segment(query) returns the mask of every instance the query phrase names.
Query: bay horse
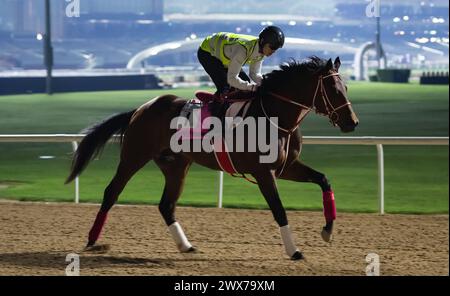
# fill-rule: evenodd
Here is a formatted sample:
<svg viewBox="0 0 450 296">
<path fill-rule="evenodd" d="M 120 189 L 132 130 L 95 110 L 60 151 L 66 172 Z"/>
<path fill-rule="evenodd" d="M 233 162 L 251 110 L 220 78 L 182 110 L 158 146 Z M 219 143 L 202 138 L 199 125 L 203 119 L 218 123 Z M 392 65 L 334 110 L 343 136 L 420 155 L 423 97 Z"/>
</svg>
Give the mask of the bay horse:
<svg viewBox="0 0 450 296">
<path fill-rule="evenodd" d="M 302 138 L 299 128 L 300 123 L 308 112 L 312 111 L 328 117 L 331 123 L 345 133 L 353 131 L 358 124 L 358 119 L 347 96 L 347 88 L 338 71 L 341 64 L 339 57 L 333 61 L 313 56 L 303 61 L 292 61 L 265 75 L 263 81 L 249 107 L 246 117 L 264 118 L 267 124 L 275 124 L 278 132 L 277 139 L 278 158 L 272 163 L 259 163 L 258 158 L 262 152 L 233 152 L 229 154 L 238 172 L 248 174 L 254 178 L 271 211 L 279 229 L 286 253 L 293 260 L 304 259 L 303 255 L 294 242 L 285 211 L 277 189 L 276 178 L 300 182 L 311 182 L 320 186 L 323 193 L 323 211 L 326 223 L 321 232 L 322 238 L 328 243 L 332 238 L 333 222 L 336 218 L 336 210 L 333 191 L 325 175 L 303 164 L 299 159 L 302 143 Z M 171 120 L 178 116 L 186 103 L 185 99 L 172 95 L 162 95 L 151 100 L 134 110 L 114 115 L 85 130 L 86 134 L 74 155 L 70 174 L 65 183 L 70 182 L 83 171 L 91 159 L 97 155 L 112 136 L 118 132 L 121 136 L 121 154 L 116 173 L 105 190 L 102 203 L 88 236 L 87 249 L 94 248 L 106 220 L 108 212 L 117 200 L 130 178 L 148 162 L 153 159 L 164 175 L 165 185 L 159 205 L 159 210 L 180 252 L 190 252 L 195 251 L 175 217 L 176 204 L 182 192 L 186 175 L 193 162 L 214 170 L 221 170 L 213 153 L 199 152 L 173 152 L 169 145 L 171 137 L 176 131 L 169 128 Z M 271 121 L 272 117 L 278 117 L 278 124 Z"/>
</svg>

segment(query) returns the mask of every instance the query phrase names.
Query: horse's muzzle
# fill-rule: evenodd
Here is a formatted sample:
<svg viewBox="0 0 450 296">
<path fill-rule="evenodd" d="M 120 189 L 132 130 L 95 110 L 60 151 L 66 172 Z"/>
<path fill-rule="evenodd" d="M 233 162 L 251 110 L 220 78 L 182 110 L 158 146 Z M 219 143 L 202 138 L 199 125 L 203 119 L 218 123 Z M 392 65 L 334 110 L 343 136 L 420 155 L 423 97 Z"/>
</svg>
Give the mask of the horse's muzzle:
<svg viewBox="0 0 450 296">
<path fill-rule="evenodd" d="M 354 123 L 346 125 L 341 127 L 341 132 L 346 133 L 353 132 L 355 129 L 357 125 L 358 127 L 359 122 L 357 121 L 354 122 Z"/>
</svg>

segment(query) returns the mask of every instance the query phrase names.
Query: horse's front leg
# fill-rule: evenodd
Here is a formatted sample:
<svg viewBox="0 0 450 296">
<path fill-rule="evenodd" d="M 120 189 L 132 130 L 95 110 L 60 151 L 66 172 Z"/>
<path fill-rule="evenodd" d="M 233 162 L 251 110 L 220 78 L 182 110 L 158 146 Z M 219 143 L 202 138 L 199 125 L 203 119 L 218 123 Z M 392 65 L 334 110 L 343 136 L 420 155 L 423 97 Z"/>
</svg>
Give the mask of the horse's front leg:
<svg viewBox="0 0 450 296">
<path fill-rule="evenodd" d="M 299 260 L 304 258 L 302 254 L 296 246 L 293 239 L 291 231 L 289 227 L 286 212 L 279 197 L 278 191 L 274 174 L 274 172 L 267 169 L 263 171 L 253 174 L 254 178 L 257 180 L 260 190 L 268 204 L 271 210 L 275 220 L 278 224 L 280 228 L 281 235 L 287 255 L 294 260 Z"/>
<path fill-rule="evenodd" d="M 328 181 L 325 175 L 305 165 L 298 160 L 296 160 L 284 171 L 280 178 L 293 181 L 300 182 L 311 182 L 316 184 L 320 186 L 322 190 L 323 196 L 323 212 L 325 217 L 326 223 L 322 230 L 321 235 L 324 241 L 328 242 L 332 241 L 333 222 L 336 218 L 336 208 L 335 203 L 334 194 Z"/>
</svg>

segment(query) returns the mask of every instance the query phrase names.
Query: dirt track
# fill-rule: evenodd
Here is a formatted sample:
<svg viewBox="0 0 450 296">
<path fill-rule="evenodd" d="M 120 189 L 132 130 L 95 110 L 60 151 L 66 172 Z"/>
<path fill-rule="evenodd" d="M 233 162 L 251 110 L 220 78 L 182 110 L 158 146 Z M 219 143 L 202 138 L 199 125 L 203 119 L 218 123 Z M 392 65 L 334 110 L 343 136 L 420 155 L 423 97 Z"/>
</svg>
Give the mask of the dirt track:
<svg viewBox="0 0 450 296">
<path fill-rule="evenodd" d="M 334 242 L 330 245 L 321 240 L 320 234 L 323 218 L 321 213 L 301 212 L 288 212 L 288 217 L 297 242 L 306 257 L 305 261 L 295 262 L 288 259 L 284 252 L 278 229 L 269 211 L 203 208 L 177 208 L 177 216 L 189 239 L 200 250 L 193 254 L 179 254 L 156 207 L 150 206 L 123 206 L 113 208 L 99 244 L 110 244 L 111 249 L 103 254 L 81 253 L 87 233 L 98 209 L 98 205 L 53 204 L 0 202 L 0 275 L 64 275 L 66 266 L 65 258 L 68 253 L 80 253 L 81 275 L 365 275 L 366 264 L 365 258 L 368 253 L 379 253 L 381 263 L 380 270 L 382 275 L 449 275 L 449 226 L 448 215 L 428 216 L 402 215 L 338 214 Z"/>
</svg>

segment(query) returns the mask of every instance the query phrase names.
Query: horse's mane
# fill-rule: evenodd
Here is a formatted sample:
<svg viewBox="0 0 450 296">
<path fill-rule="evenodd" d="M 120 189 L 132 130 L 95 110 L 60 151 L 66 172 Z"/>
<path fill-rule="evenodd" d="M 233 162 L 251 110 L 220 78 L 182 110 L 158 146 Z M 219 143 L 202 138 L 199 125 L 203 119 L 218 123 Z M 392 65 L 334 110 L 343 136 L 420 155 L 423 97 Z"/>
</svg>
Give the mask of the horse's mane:
<svg viewBox="0 0 450 296">
<path fill-rule="evenodd" d="M 327 60 L 320 58 L 316 56 L 312 56 L 307 59 L 302 61 L 298 61 L 292 60 L 289 62 L 279 65 L 280 69 L 276 70 L 264 75 L 264 78 L 261 85 L 261 90 L 267 90 L 272 89 L 278 87 L 294 76 L 300 79 L 303 77 L 310 76 L 324 69 L 327 63 Z"/>
</svg>

